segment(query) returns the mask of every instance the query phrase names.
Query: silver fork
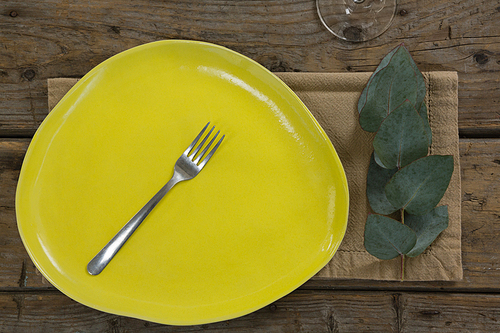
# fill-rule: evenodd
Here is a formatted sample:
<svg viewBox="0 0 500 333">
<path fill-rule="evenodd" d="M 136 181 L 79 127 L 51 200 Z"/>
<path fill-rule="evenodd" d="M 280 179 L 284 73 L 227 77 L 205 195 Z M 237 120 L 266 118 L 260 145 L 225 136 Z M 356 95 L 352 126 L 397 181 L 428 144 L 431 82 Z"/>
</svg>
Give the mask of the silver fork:
<svg viewBox="0 0 500 333">
<path fill-rule="evenodd" d="M 139 210 L 87 265 L 87 270 L 90 275 L 99 275 L 120 249 L 159 202 L 173 186 L 182 181 L 194 178 L 203 168 L 218 148 L 225 136 L 224 134 L 211 150 L 206 154 L 221 131 L 218 131 L 199 155 L 198 153 L 209 137 L 214 129 L 214 126 L 197 146 L 197 144 L 209 125 L 209 122 L 206 125 L 187 149 L 179 158 L 175 164 L 173 176 L 153 197 L 146 205 Z"/>
</svg>

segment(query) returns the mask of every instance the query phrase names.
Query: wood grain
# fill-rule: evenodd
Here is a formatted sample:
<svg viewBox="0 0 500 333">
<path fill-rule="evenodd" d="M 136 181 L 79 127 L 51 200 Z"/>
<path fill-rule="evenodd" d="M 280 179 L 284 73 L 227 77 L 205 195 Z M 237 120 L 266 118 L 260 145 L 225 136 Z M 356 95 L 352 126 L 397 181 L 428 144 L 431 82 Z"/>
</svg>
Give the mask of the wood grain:
<svg viewBox="0 0 500 333">
<path fill-rule="evenodd" d="M 5 0 L 0 3 L 0 136 L 31 136 L 47 114 L 46 79 L 56 77 L 80 77 L 99 63 L 122 51 L 144 43 L 165 39 L 188 39 L 205 41 L 223 45 L 250 57 L 273 71 L 343 72 L 350 71 L 372 71 L 383 56 L 399 43 L 404 42 L 411 52 L 422 71 L 445 70 L 459 72 L 459 126 L 463 135 L 500 137 L 500 24 L 500 1 L 482 0 L 403 0 L 399 2 L 398 13 L 388 31 L 376 39 L 365 43 L 348 43 L 336 39 L 321 25 L 313 0 L 281 1 L 225 1 L 217 0 L 201 1 L 105 0 L 91 3 L 72 0 L 63 1 L 45 0 L 28 2 Z"/>
<path fill-rule="evenodd" d="M 500 295 L 478 294 L 408 293 L 403 293 L 400 297 L 400 315 L 401 321 L 400 332 L 495 332 L 500 331 Z"/>
<path fill-rule="evenodd" d="M 21 164 L 30 141 L 13 139 L 0 142 L 0 249 L 0 286 L 5 287 L 17 287 L 26 285 L 27 274 L 25 273 L 28 265 L 33 265 L 24 248 L 18 232 L 15 215 L 15 192 Z"/>
<path fill-rule="evenodd" d="M 336 332 L 342 331 L 373 332 L 396 332 L 396 314 L 393 308 L 393 296 L 387 293 L 367 293 L 356 295 L 349 293 L 334 293 L 330 292 L 314 294 L 303 292 L 296 292 L 265 308 L 238 319 L 211 324 L 182 327 L 167 326 L 135 319 L 106 314 L 83 306 L 58 293 L 43 294 L 35 293 L 29 295 L 16 293 L 8 294 L 0 294 L 0 306 L 5 312 L 2 332 L 11 332 L 28 330 L 32 332 L 63 332 L 70 328 L 76 331 L 80 330 L 97 332 L 195 332 L 199 331 L 210 332 Z M 45 318 L 41 323 L 38 318 Z"/>
<path fill-rule="evenodd" d="M 485 291 L 500 292 L 498 282 L 500 278 L 500 240 L 498 236 L 500 225 L 500 139 L 473 140 L 462 139 L 460 143 L 462 186 L 462 243 L 464 280 L 455 282 L 396 282 L 337 280 L 314 278 L 304 285 L 303 289 L 386 290 L 420 290 L 475 291 Z M 0 243 L 3 249 L 0 255 L 0 291 L 34 288 L 51 288 L 50 284 L 39 273 L 29 258 L 21 242 L 16 226 L 14 204 L 15 188 L 23 157 L 29 143 L 28 139 L 0 139 L 0 187 L 4 190 L 0 191 Z"/>
<path fill-rule="evenodd" d="M 500 296 L 483 294 L 388 292 L 308 291 L 299 290 L 258 311 L 240 318 L 211 324 L 191 326 L 170 326 L 104 313 L 82 305 L 57 292 L 0 293 L 0 329 L 1 333 L 20 332 L 196 332 L 381 332 L 444 332 L 496 332 L 500 330 Z"/>
<path fill-rule="evenodd" d="M 500 237 L 500 121 L 500 0 L 400 0 L 396 17 L 388 31 L 376 39 L 365 43 L 348 43 L 336 39 L 321 24 L 316 12 L 315 0 L 267 1 L 189 0 L 185 1 L 135 0 L 104 0 L 92 2 L 49 0 L 28 1 L 2 0 L 0 8 L 0 333 L 23 332 L 294 332 L 500 332 Z M 457 71 L 459 75 L 459 122 L 462 186 L 462 241 L 464 280 L 455 282 L 393 282 L 325 279 L 313 278 L 297 291 L 258 311 L 238 319 L 214 324 L 184 327 L 167 326 L 104 313 L 84 306 L 61 294 L 38 272 L 24 248 L 17 229 L 15 214 L 15 192 L 21 164 L 31 137 L 47 114 L 47 77 L 81 77 L 99 63 L 120 52 L 138 45 L 163 39 L 185 39 L 206 41 L 222 45 L 250 57 L 272 71 L 341 72 L 374 70 L 383 56 L 402 41 L 408 47 L 421 71 Z"/>
</svg>

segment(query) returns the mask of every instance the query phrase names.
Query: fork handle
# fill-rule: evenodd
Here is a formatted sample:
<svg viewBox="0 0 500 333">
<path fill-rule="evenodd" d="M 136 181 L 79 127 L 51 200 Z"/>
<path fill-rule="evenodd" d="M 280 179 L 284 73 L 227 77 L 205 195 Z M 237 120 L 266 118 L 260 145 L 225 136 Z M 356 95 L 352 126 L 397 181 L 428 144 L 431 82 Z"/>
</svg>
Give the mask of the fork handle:
<svg viewBox="0 0 500 333">
<path fill-rule="evenodd" d="M 173 176 L 130 220 L 120 229 L 120 230 L 87 265 L 87 270 L 90 275 L 99 275 L 120 249 L 159 202 L 173 186 L 183 180 L 175 172 Z"/>
</svg>

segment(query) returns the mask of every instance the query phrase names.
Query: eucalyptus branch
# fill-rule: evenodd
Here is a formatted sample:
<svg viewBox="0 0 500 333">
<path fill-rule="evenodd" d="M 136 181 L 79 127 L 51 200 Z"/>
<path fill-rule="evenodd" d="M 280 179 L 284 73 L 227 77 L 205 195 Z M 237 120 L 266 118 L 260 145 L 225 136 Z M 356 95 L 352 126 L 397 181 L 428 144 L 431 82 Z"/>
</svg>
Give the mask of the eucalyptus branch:
<svg viewBox="0 0 500 333">
<path fill-rule="evenodd" d="M 426 85 L 423 77 L 406 48 L 401 44 L 389 53 L 381 62 L 369 80 L 358 101 L 359 121 L 362 128 L 370 132 L 376 132 L 373 142 L 374 152 L 371 157 L 367 179 L 367 198 L 374 213 L 368 216 L 365 228 L 365 247 L 369 253 L 380 259 L 387 260 L 401 256 L 401 281 L 404 280 L 405 256 L 414 257 L 423 252 L 448 225 L 448 212 L 446 206 L 436 207 L 448 187 L 454 168 L 453 156 L 428 156 L 429 148 L 432 142 L 432 132 L 429 124 L 427 110 L 424 100 L 426 93 Z M 401 213 L 401 222 L 387 216 L 398 211 Z"/>
</svg>

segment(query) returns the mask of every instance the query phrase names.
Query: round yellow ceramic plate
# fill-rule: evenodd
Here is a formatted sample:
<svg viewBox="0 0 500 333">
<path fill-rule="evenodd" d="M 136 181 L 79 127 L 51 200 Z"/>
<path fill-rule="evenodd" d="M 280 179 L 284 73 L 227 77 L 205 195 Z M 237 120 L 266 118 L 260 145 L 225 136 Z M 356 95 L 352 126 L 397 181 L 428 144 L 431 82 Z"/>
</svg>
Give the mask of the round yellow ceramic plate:
<svg viewBox="0 0 500 333">
<path fill-rule="evenodd" d="M 161 41 L 134 48 L 113 57 L 94 68 L 70 90 L 40 126 L 26 154 L 17 189 L 16 204 L 19 231 L 32 260 L 48 280 L 65 294 L 79 302 L 102 311 L 168 324 L 185 325 L 214 322 L 237 317 L 255 311 L 294 290 L 321 269 L 333 256 L 345 233 L 348 208 L 347 186 L 344 171 L 332 144 L 304 105 L 284 83 L 256 62 L 220 46 L 193 41 Z M 92 276 L 86 272 L 86 264 L 114 235 L 171 177 L 176 160 L 209 120 L 227 136 L 216 154 L 196 178 L 179 184 L 170 191 L 100 275 Z"/>
</svg>

